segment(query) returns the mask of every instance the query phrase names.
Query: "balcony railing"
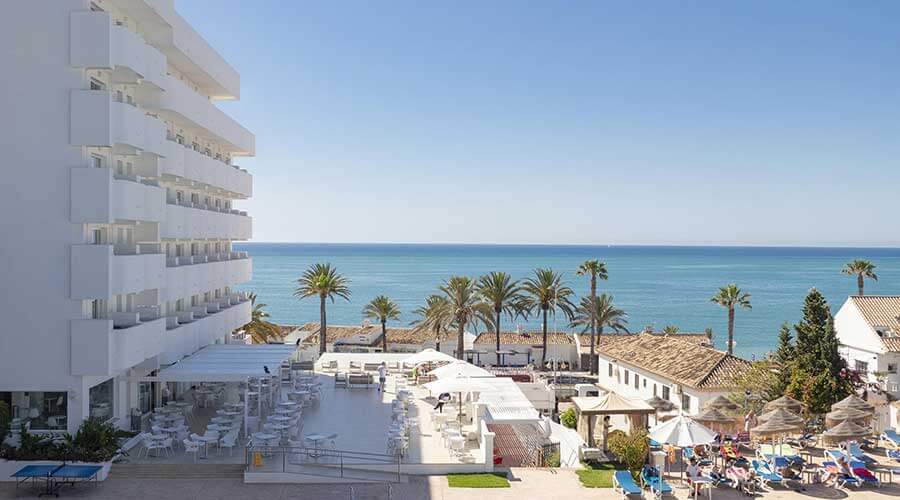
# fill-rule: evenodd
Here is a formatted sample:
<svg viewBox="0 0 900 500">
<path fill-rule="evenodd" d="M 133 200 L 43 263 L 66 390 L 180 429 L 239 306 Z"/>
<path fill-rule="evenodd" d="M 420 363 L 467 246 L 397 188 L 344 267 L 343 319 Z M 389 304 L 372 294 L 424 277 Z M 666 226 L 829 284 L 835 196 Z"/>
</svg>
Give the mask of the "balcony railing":
<svg viewBox="0 0 900 500">
<path fill-rule="evenodd" d="M 206 239 L 226 239 L 243 240 L 250 239 L 252 235 L 252 220 L 245 211 L 223 208 L 211 207 L 202 203 L 194 203 L 169 199 L 167 206 L 167 217 L 161 228 L 161 234 L 163 239 L 185 239 L 189 238 Z"/>
<path fill-rule="evenodd" d="M 234 260 L 240 260 L 250 258 L 247 252 L 242 251 L 240 252 L 225 252 L 214 254 L 197 255 L 191 256 L 167 257 L 167 267 L 175 267 L 198 264 L 216 262 L 224 262 Z"/>
</svg>

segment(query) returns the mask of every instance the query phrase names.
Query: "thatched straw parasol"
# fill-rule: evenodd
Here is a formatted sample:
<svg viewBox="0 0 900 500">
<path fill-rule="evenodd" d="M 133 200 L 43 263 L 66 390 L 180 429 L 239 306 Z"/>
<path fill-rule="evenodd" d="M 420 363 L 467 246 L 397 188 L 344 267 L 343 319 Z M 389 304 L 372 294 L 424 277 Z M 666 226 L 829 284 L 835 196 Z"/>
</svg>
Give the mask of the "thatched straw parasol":
<svg viewBox="0 0 900 500">
<path fill-rule="evenodd" d="M 703 423 L 734 423 L 734 419 L 725 415 L 715 408 L 708 408 L 692 418 L 696 421 Z"/>
<path fill-rule="evenodd" d="M 832 405 L 832 410 L 843 409 L 849 408 L 859 410 L 870 413 L 874 412 L 875 407 L 854 394 L 851 395 L 839 402 Z"/>
<path fill-rule="evenodd" d="M 704 408 L 708 409 L 727 410 L 735 410 L 739 408 L 737 404 L 733 402 L 721 395 L 720 395 L 707 402 Z"/>
<path fill-rule="evenodd" d="M 789 396 L 785 395 L 767 403 L 764 407 L 765 411 L 770 411 L 778 409 L 782 409 L 795 414 L 802 411 L 803 405 L 801 402 Z"/>
<path fill-rule="evenodd" d="M 661 398 L 657 396 L 654 396 L 644 401 L 652 407 L 658 412 L 664 412 L 671 411 L 675 408 L 675 404 L 670 401 Z"/>
<path fill-rule="evenodd" d="M 848 407 L 846 408 L 838 408 L 826 414 L 826 423 L 829 427 L 845 421 L 850 421 L 862 425 L 864 421 L 872 417 L 872 414 L 866 411 Z"/>
<path fill-rule="evenodd" d="M 799 431 L 801 426 L 786 422 L 774 416 L 762 424 L 756 427 L 750 429 L 752 434 L 758 436 L 773 436 L 787 434 Z"/>
<path fill-rule="evenodd" d="M 841 423 L 823 433 L 823 437 L 833 442 L 848 441 L 861 438 L 866 436 L 870 433 L 869 430 L 851 421 L 845 421 Z"/>
<path fill-rule="evenodd" d="M 758 421 L 765 422 L 775 419 L 784 423 L 801 427 L 805 422 L 803 418 L 788 411 L 780 408 L 778 408 L 758 416 Z"/>
</svg>

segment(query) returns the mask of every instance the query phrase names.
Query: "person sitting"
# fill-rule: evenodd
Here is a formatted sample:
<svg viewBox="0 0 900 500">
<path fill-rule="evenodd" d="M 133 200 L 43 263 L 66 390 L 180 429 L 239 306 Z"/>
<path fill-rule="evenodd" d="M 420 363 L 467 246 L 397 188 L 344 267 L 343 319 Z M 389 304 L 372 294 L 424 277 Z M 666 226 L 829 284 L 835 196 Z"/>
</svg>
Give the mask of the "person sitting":
<svg viewBox="0 0 900 500">
<path fill-rule="evenodd" d="M 692 457 L 689 459 L 689 463 L 685 470 L 687 477 L 687 481 L 689 485 L 693 486 L 693 490 L 694 496 L 698 494 L 701 487 L 700 484 L 695 483 L 695 480 L 702 477 L 702 473 L 697 461 L 696 457 Z"/>
<path fill-rule="evenodd" d="M 439 411 L 441 414 L 445 404 L 451 400 L 451 394 L 444 392 L 446 393 L 441 393 L 438 397 L 437 403 L 434 409 Z"/>
<path fill-rule="evenodd" d="M 834 467 L 826 467 L 825 472 L 822 477 L 823 484 L 830 487 L 837 487 L 842 479 L 852 476 L 852 472 L 844 455 L 840 455 L 837 459 Z"/>
</svg>

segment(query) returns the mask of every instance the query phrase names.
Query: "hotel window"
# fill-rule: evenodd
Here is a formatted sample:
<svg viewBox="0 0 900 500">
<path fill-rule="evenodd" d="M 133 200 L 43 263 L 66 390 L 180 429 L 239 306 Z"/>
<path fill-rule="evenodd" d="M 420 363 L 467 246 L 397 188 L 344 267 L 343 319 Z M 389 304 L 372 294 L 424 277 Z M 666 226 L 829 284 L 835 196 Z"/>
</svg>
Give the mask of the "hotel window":
<svg viewBox="0 0 900 500">
<path fill-rule="evenodd" d="M 196 142 L 192 142 L 192 148 L 193 150 L 198 152 L 200 151 L 200 147 L 198 143 Z"/>
<path fill-rule="evenodd" d="M 611 377 L 613 376 L 613 367 L 612 363 L 609 363 L 608 366 L 608 376 Z"/>
<path fill-rule="evenodd" d="M 92 154 L 91 157 L 91 165 L 96 168 L 102 168 L 103 166 L 103 162 L 104 158 L 100 155 Z"/>
<path fill-rule="evenodd" d="M 687 412 L 691 412 L 691 396 L 686 394 L 682 394 L 682 398 L 681 405 L 683 410 Z"/>
<path fill-rule="evenodd" d="M 118 175 L 124 175 L 124 168 L 123 161 L 121 160 L 117 160 L 116 163 L 116 171 Z"/>
<path fill-rule="evenodd" d="M 94 386 L 89 389 L 89 415 L 91 419 L 102 421 L 109 420 L 113 415 L 113 406 L 114 380 L 111 378 L 106 381 Z"/>
<path fill-rule="evenodd" d="M 636 374 L 634 376 L 634 387 L 635 389 L 639 389 L 640 387 L 639 380 L 639 376 L 640 375 Z"/>
<path fill-rule="evenodd" d="M 98 79 L 92 77 L 91 79 L 90 77 L 90 90 L 105 90 L 105 84 L 101 81 Z"/>
<path fill-rule="evenodd" d="M 120 90 L 116 90 L 114 99 L 115 101 L 120 103 L 123 102 L 123 92 Z"/>
<path fill-rule="evenodd" d="M 126 95 L 126 100 L 127 104 L 132 105 L 134 105 L 134 100 L 132 95 Z"/>
<path fill-rule="evenodd" d="M 184 136 L 180 134 L 176 134 L 175 139 L 178 144 L 183 145 L 184 145 Z"/>
<path fill-rule="evenodd" d="M 670 388 L 667 386 L 662 386 L 662 399 L 666 400 L 670 400 Z"/>
<path fill-rule="evenodd" d="M 19 418 L 28 423 L 31 430 L 65 430 L 67 426 L 66 416 L 67 412 L 67 392 L 0 392 L 0 401 L 5 401 L 9 403 L 13 418 Z"/>
<path fill-rule="evenodd" d="M 656 397 L 658 395 L 657 386 L 655 383 L 653 386 L 653 396 Z"/>
<path fill-rule="evenodd" d="M 646 388 L 647 386 L 647 380 L 645 377 L 643 380 L 643 388 Z"/>
<path fill-rule="evenodd" d="M 182 191 L 176 191 L 176 202 L 177 204 L 181 204 L 183 202 L 183 198 L 184 196 Z"/>
<path fill-rule="evenodd" d="M 629 384 L 630 374 L 628 370 L 624 370 L 624 384 L 627 385 Z"/>
<path fill-rule="evenodd" d="M 103 299 L 95 299 L 91 301 L 91 319 L 103 319 L 105 307 Z"/>
<path fill-rule="evenodd" d="M 857 360 L 855 360 L 855 370 L 863 374 L 868 372 L 868 363 L 863 361 Z"/>
<path fill-rule="evenodd" d="M 887 372 L 890 373 L 896 373 L 897 371 L 897 365 L 893 363 L 889 363 L 887 366 Z"/>
</svg>

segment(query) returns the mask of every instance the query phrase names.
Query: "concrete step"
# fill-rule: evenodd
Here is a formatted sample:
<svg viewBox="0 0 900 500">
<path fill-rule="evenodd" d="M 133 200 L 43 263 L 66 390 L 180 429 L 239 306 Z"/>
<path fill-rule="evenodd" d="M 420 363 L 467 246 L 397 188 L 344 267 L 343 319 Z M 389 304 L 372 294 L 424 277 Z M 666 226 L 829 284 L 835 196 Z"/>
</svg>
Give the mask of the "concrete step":
<svg viewBox="0 0 900 500">
<path fill-rule="evenodd" d="M 110 471 L 110 477 L 114 479 L 216 479 L 220 478 L 225 479 L 243 478 L 244 464 L 114 464 Z"/>
</svg>

